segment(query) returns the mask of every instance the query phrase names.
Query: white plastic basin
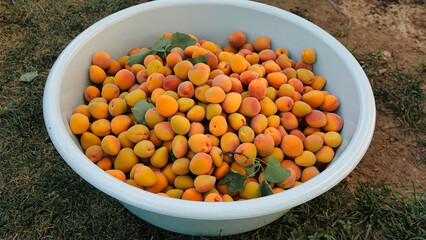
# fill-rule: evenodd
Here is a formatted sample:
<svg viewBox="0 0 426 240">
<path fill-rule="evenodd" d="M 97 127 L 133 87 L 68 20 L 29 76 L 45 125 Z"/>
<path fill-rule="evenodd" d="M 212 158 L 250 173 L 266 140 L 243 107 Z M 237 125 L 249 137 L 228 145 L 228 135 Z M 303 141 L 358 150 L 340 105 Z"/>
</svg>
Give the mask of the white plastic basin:
<svg viewBox="0 0 426 240">
<path fill-rule="evenodd" d="M 261 227 L 277 219 L 294 207 L 310 200 L 329 190 L 349 174 L 357 165 L 365 153 L 372 138 L 375 122 L 375 107 L 373 94 L 367 78 L 361 67 L 347 49 L 330 35 L 310 22 L 283 10 L 259 3 L 239 0 L 228 1 L 206 0 L 202 1 L 183 0 L 179 1 L 158 1 L 141 4 L 121 11 L 104 18 L 87 29 L 74 39 L 60 55 L 52 68 L 46 83 L 43 102 L 43 109 L 46 127 L 54 145 L 67 164 L 86 181 L 101 191 L 118 200 L 129 210 L 144 220 L 161 228 L 180 233 L 194 235 L 227 235 L 245 232 Z M 316 50 L 317 60 L 314 66 L 314 74 L 323 76 L 327 79 L 326 90 L 337 96 L 340 102 L 338 113 L 344 120 L 344 126 L 341 134 L 343 141 L 330 165 L 321 174 L 297 187 L 278 194 L 247 201 L 215 203 L 197 202 L 168 198 L 137 189 L 114 178 L 99 168 L 84 156 L 78 140 L 72 133 L 69 127 L 69 120 L 75 107 L 84 103 L 83 91 L 89 84 L 88 71 L 93 54 L 98 51 L 106 51 L 114 60 L 128 53 L 131 48 L 149 47 L 162 33 L 172 32 L 192 33 L 200 39 L 208 39 L 225 46 L 228 34 L 237 30 L 245 31 L 249 42 L 262 35 L 270 37 L 273 48 L 282 47 L 289 49 L 292 59 L 299 60 L 302 49 L 310 47 Z"/>
</svg>

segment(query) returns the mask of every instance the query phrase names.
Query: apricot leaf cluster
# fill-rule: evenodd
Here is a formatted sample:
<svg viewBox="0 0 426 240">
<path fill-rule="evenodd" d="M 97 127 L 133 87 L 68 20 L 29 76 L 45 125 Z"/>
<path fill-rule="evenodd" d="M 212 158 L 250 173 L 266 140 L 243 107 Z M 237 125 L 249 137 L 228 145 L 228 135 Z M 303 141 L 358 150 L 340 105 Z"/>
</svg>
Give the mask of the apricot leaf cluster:
<svg viewBox="0 0 426 240">
<path fill-rule="evenodd" d="M 140 124 L 147 125 L 145 118 L 145 113 L 150 109 L 155 107 L 155 105 L 150 101 L 146 99 L 142 99 L 138 101 L 133 108 L 131 108 L 132 113 L 135 117 L 136 118 L 136 122 Z"/>
</svg>

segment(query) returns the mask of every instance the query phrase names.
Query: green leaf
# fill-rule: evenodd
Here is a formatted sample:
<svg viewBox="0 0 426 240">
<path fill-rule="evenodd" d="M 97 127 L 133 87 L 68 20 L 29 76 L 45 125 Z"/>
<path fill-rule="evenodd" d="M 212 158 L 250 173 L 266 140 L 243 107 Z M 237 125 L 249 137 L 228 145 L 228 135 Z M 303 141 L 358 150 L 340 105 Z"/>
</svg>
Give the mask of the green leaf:
<svg viewBox="0 0 426 240">
<path fill-rule="evenodd" d="M 287 178 L 290 174 L 290 172 L 288 169 L 282 168 L 280 163 L 278 159 L 274 157 L 270 157 L 268 160 L 267 167 L 263 173 L 264 178 L 269 182 L 276 183 L 281 182 Z"/>
<path fill-rule="evenodd" d="M 146 121 L 145 120 L 145 115 L 146 111 L 150 109 L 155 107 L 155 105 L 150 102 L 146 99 L 140 99 L 131 110 L 136 119 L 136 122 L 140 124 L 147 125 Z"/>
<path fill-rule="evenodd" d="M 255 161 L 253 165 L 244 168 L 247 173 L 249 177 L 253 177 L 259 170 L 261 168 L 261 164 L 257 161 Z"/>
<path fill-rule="evenodd" d="M 164 52 L 166 47 L 171 44 L 172 40 L 167 38 L 164 36 L 158 40 L 148 49 L 153 50 L 154 50 L 158 52 Z"/>
<path fill-rule="evenodd" d="M 261 196 L 266 196 L 274 194 L 274 193 L 272 189 L 266 180 L 264 179 L 261 184 L 260 188 L 261 194 Z"/>
<path fill-rule="evenodd" d="M 178 47 L 182 48 L 183 50 L 187 47 L 196 44 L 196 40 L 192 38 L 188 35 L 183 33 L 175 32 L 177 33 L 172 34 L 171 38 L 171 42 L 170 46 L 171 48 Z M 169 48 L 168 46 L 167 48 Z"/>
<path fill-rule="evenodd" d="M 126 63 L 131 66 L 133 66 L 135 64 L 143 64 L 145 57 L 151 54 L 156 54 L 156 51 L 152 50 L 147 50 L 145 51 L 139 52 L 132 55 L 131 55 Z"/>
<path fill-rule="evenodd" d="M 20 81 L 23 82 L 30 82 L 35 79 L 38 75 L 38 72 L 36 71 L 32 71 L 34 72 L 28 72 L 24 74 L 23 73 L 20 77 Z"/>
<path fill-rule="evenodd" d="M 203 63 L 207 64 L 207 59 L 204 55 L 200 55 L 195 58 L 187 59 L 194 65 L 198 63 Z"/>
<path fill-rule="evenodd" d="M 230 170 L 232 171 L 227 174 L 226 174 L 224 178 L 220 184 L 223 185 L 223 184 L 227 184 L 227 187 L 228 191 L 232 192 L 235 191 L 240 191 L 244 190 L 245 181 L 249 178 L 248 177 L 239 173 L 232 169 Z"/>
</svg>

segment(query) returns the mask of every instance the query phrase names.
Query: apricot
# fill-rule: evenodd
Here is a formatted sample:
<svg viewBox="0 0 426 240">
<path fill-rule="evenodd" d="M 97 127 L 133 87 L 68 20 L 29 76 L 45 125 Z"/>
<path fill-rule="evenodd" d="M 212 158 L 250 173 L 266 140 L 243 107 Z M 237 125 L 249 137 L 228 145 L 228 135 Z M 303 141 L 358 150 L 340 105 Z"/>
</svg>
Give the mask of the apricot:
<svg viewBox="0 0 426 240">
<path fill-rule="evenodd" d="M 134 146 L 134 151 L 136 155 L 142 158 L 148 158 L 152 156 L 154 154 L 155 150 L 155 146 L 151 141 L 147 140 L 143 140 L 139 142 Z"/>
<path fill-rule="evenodd" d="M 311 87 L 315 90 L 322 90 L 324 86 L 326 83 L 326 79 L 324 77 L 320 76 L 315 76 L 311 85 Z"/>
<path fill-rule="evenodd" d="M 315 153 L 316 158 L 317 162 L 322 163 L 327 163 L 331 162 L 331 161 L 334 157 L 334 151 L 330 146 L 324 145 L 316 152 Z"/>
<path fill-rule="evenodd" d="M 260 184 L 256 182 L 252 181 L 251 182 L 247 182 L 244 187 L 243 191 L 242 191 L 238 194 L 243 198 L 247 199 L 251 199 L 260 197 Z"/>
<path fill-rule="evenodd" d="M 211 87 L 205 91 L 205 98 L 207 102 L 212 103 L 220 103 L 223 101 L 224 101 L 226 95 L 222 88 L 214 86 L 215 87 Z"/>
<path fill-rule="evenodd" d="M 261 133 L 267 128 L 268 122 L 266 116 L 262 114 L 259 114 L 255 116 L 251 119 L 250 126 L 252 130 L 253 128 L 254 133 L 257 135 Z"/>
<path fill-rule="evenodd" d="M 256 115 L 260 112 L 261 108 L 259 101 L 256 98 L 252 97 L 248 97 L 244 99 L 243 98 L 241 105 L 238 112 L 247 117 L 252 117 Z"/>
<path fill-rule="evenodd" d="M 131 148 L 124 148 L 120 150 L 117 155 L 114 162 L 114 168 L 122 171 L 125 173 L 129 173 L 134 165 L 138 163 L 138 158 L 137 156 Z"/>
<path fill-rule="evenodd" d="M 101 96 L 100 91 L 97 87 L 93 86 L 89 86 L 85 89 L 84 93 L 84 97 L 87 102 L 89 102 L 93 99 Z"/>
<path fill-rule="evenodd" d="M 296 93 L 302 93 L 304 85 L 303 84 L 300 80 L 296 78 L 293 78 L 288 80 L 288 84 L 290 84 L 294 89 Z"/>
<path fill-rule="evenodd" d="M 259 52 L 259 56 L 260 62 L 264 62 L 270 60 L 275 61 L 277 57 L 274 51 L 270 49 L 264 49 Z"/>
<path fill-rule="evenodd" d="M 91 116 L 96 119 L 102 119 L 107 118 L 109 114 L 108 105 L 107 103 L 103 102 L 90 102 L 88 105 L 88 109 Z"/>
<path fill-rule="evenodd" d="M 274 115 L 278 110 L 278 109 L 274 102 L 269 97 L 265 97 L 259 101 L 259 103 L 261 107 L 260 114 L 262 114 L 268 117 L 269 116 Z"/>
<path fill-rule="evenodd" d="M 180 199 L 183 193 L 183 190 L 181 189 L 171 189 L 166 192 L 166 194 L 170 197 Z"/>
<path fill-rule="evenodd" d="M 262 99 L 266 94 L 266 87 L 264 83 L 261 80 L 257 79 L 253 79 L 255 80 L 251 81 L 248 87 L 249 92 L 251 96 L 256 98 L 258 99 Z"/>
<path fill-rule="evenodd" d="M 268 123 L 268 127 L 271 127 L 278 128 L 278 127 L 280 124 L 280 117 L 277 115 L 271 115 L 267 117 Z"/>
<path fill-rule="evenodd" d="M 283 112 L 279 114 L 281 122 L 281 124 L 284 128 L 284 129 L 289 131 L 290 130 L 297 128 L 299 124 L 297 119 L 295 115 L 293 113 L 289 112 Z"/>
<path fill-rule="evenodd" d="M 152 166 L 158 168 L 162 168 L 166 166 L 168 162 L 169 158 L 169 151 L 167 147 L 163 146 L 155 150 L 153 155 L 150 158 L 150 162 Z"/>
<path fill-rule="evenodd" d="M 173 173 L 180 176 L 188 174 L 190 172 L 189 168 L 190 160 L 186 158 L 179 158 L 175 160 L 172 165 L 172 169 Z"/>
<path fill-rule="evenodd" d="M 118 86 L 118 88 L 122 91 L 124 91 L 130 88 L 135 82 L 135 75 L 130 71 L 126 69 L 120 69 L 116 74 L 114 80 L 114 84 Z"/>
<path fill-rule="evenodd" d="M 284 154 L 291 157 L 295 157 L 300 156 L 303 152 L 303 142 L 297 136 L 291 135 L 287 135 L 282 138 L 281 145 L 280 144 L 282 151 L 283 149 Z"/>
<path fill-rule="evenodd" d="M 142 99 L 146 99 L 146 94 L 143 90 L 137 89 L 136 89 L 125 96 L 125 100 L 128 106 L 130 107 L 134 107 L 137 102 Z"/>
<path fill-rule="evenodd" d="M 188 79 L 188 73 L 190 68 L 194 66 L 193 65 L 190 61 L 186 60 L 184 60 L 179 62 L 174 66 L 173 70 L 174 74 L 181 79 L 184 80 Z"/>
<path fill-rule="evenodd" d="M 97 119 L 99 120 L 95 120 L 90 126 L 90 129 L 92 133 L 99 137 L 103 137 L 111 133 L 111 125 L 109 120 L 105 119 Z"/>
<path fill-rule="evenodd" d="M 260 77 L 261 77 L 262 74 L 260 74 L 257 72 L 249 70 L 245 71 L 240 74 L 240 79 L 241 83 L 248 86 L 251 82 L 252 81 Z"/>
<path fill-rule="evenodd" d="M 217 115 L 219 116 L 215 116 L 210 120 L 209 127 L 209 131 L 215 136 L 221 136 L 226 133 L 228 124 L 227 123 L 226 118 L 222 117 L 224 116 Z"/>
<path fill-rule="evenodd" d="M 274 101 L 279 111 L 283 112 L 287 112 L 291 110 L 293 107 L 294 103 L 293 99 L 287 96 L 283 96 Z"/>
<path fill-rule="evenodd" d="M 194 106 L 195 102 L 193 99 L 189 98 L 180 98 L 177 100 L 178 106 L 178 111 L 181 112 L 186 112 Z"/>
<path fill-rule="evenodd" d="M 312 90 L 302 95 L 302 100 L 307 103 L 313 108 L 318 108 L 323 102 L 325 98 L 324 94 L 321 91 L 317 90 Z"/>
<path fill-rule="evenodd" d="M 239 165 L 243 167 L 247 167 L 253 165 L 253 161 L 252 159 L 256 158 L 257 154 L 257 149 L 254 143 L 243 143 L 242 144 L 238 146 L 235 150 L 234 159 Z M 237 154 L 240 153 L 242 154 Z"/>
<path fill-rule="evenodd" d="M 203 195 L 194 188 L 188 188 L 190 189 L 186 189 L 182 195 L 182 197 L 181 198 L 185 200 L 198 201 L 203 201 Z"/>
<path fill-rule="evenodd" d="M 244 32 L 240 31 L 233 31 L 228 37 L 228 42 L 230 46 L 237 49 L 241 47 L 245 44 L 246 40 L 246 36 Z"/>
<path fill-rule="evenodd" d="M 197 192 L 204 193 L 209 191 L 214 187 L 216 182 L 216 178 L 214 176 L 208 175 L 199 175 L 195 177 L 194 182 L 194 186 Z"/>
<path fill-rule="evenodd" d="M 210 138 L 203 134 L 197 133 L 199 134 L 195 134 L 189 137 L 188 142 L 188 144 L 191 150 L 196 153 L 205 153 L 210 151 L 212 146 L 211 147 L 211 143 Z"/>
<path fill-rule="evenodd" d="M 126 113 L 128 108 L 127 104 L 125 100 L 120 98 L 115 98 L 111 100 L 108 105 L 108 111 L 111 116 L 117 116 Z"/>
<path fill-rule="evenodd" d="M 319 109 L 324 110 L 322 111 L 327 111 L 329 112 L 334 111 L 339 107 L 339 103 L 337 99 L 334 95 L 326 95 L 324 98 L 324 100 L 320 106 L 319 105 Z"/>
<path fill-rule="evenodd" d="M 190 171 L 190 172 L 196 175 L 203 175 L 208 173 L 212 167 L 212 159 L 210 155 L 206 153 L 202 152 L 199 152 L 191 159 L 189 167 Z"/>
<path fill-rule="evenodd" d="M 221 166 L 223 162 L 223 158 L 222 151 L 219 147 L 215 146 L 214 145 L 209 153 L 210 157 L 211 156 L 213 163 L 214 166 L 219 167 Z"/>
<path fill-rule="evenodd" d="M 221 114 L 222 112 L 222 107 L 221 105 L 216 103 L 217 104 L 210 103 L 212 104 L 208 104 L 206 108 L 206 118 L 207 120 L 211 120 L 212 118 Z"/>
<path fill-rule="evenodd" d="M 138 124 L 131 127 L 127 130 L 127 137 L 131 142 L 136 143 L 140 142 L 140 141 L 148 139 L 150 131 L 149 130 L 146 126 L 139 124 Z"/>
<path fill-rule="evenodd" d="M 183 190 L 186 190 L 194 187 L 194 181 L 192 177 L 187 175 L 180 175 L 182 176 L 177 176 L 174 181 L 174 184 L 175 188 Z"/>
<path fill-rule="evenodd" d="M 295 172 L 296 178 L 294 179 L 298 180 L 300 179 L 302 170 L 301 169 L 294 161 L 290 160 L 283 160 L 281 163 L 281 167 L 284 168 L 290 168 L 294 170 Z"/>
<path fill-rule="evenodd" d="M 197 122 L 192 122 L 190 125 L 190 130 L 188 134 L 188 137 L 190 137 L 196 134 L 204 134 L 205 129 L 203 125 L 201 123 Z"/>
<path fill-rule="evenodd" d="M 294 160 L 296 164 L 302 167 L 306 167 L 313 166 L 316 162 L 316 157 L 314 153 L 310 151 L 303 151 L 303 153 L 295 158 Z"/>
<path fill-rule="evenodd" d="M 238 136 L 234 133 L 230 132 L 227 132 L 221 137 L 220 142 L 220 149 L 221 147 L 222 151 L 227 152 L 229 151 L 234 152 L 236 148 L 240 145 L 240 141 Z"/>
<path fill-rule="evenodd" d="M 110 60 L 109 67 L 106 69 L 105 70 L 106 74 L 110 76 L 114 76 L 120 69 L 121 71 L 121 66 L 119 62 L 114 60 Z"/>
<path fill-rule="evenodd" d="M 114 134 L 118 136 L 121 133 L 127 130 L 130 126 L 132 122 L 130 117 L 126 115 L 119 115 L 112 118 L 111 123 L 111 130 Z"/>
<path fill-rule="evenodd" d="M 304 145 L 305 149 L 309 151 L 314 152 L 318 151 L 322 147 L 324 142 L 322 137 L 321 137 L 317 135 L 312 134 L 312 135 L 307 136 L 304 141 Z"/>
<path fill-rule="evenodd" d="M 309 166 L 311 167 L 307 167 L 304 169 L 303 170 L 301 174 L 301 179 L 300 179 L 302 183 L 303 183 L 311 179 L 319 174 L 319 170 L 314 166 Z"/>
<path fill-rule="evenodd" d="M 203 65 L 201 64 L 197 64 L 193 66 L 188 70 L 188 78 L 194 85 L 199 86 L 205 84 L 209 78 L 210 72 L 210 70 Z"/>
<path fill-rule="evenodd" d="M 259 52 L 265 49 L 269 49 L 270 47 L 271 42 L 269 38 L 265 36 L 262 36 L 254 40 L 252 44 L 254 48 L 257 52 Z"/>
<path fill-rule="evenodd" d="M 90 79 L 93 83 L 97 84 L 101 84 L 104 80 L 106 78 L 106 74 L 104 70 L 100 67 L 96 65 L 91 65 L 89 69 L 89 73 Z"/>
<path fill-rule="evenodd" d="M 168 141 L 172 140 L 175 135 L 176 135 L 172 127 L 170 122 L 166 121 L 158 123 L 154 126 L 154 131 L 156 136 L 163 141 Z"/>
<path fill-rule="evenodd" d="M 268 134 L 269 135 L 273 138 L 274 142 L 274 145 L 277 146 L 281 143 L 282 137 L 280 132 L 277 128 L 271 127 L 267 127 L 263 132 L 264 134 Z"/>
<path fill-rule="evenodd" d="M 146 187 L 153 186 L 157 181 L 157 176 L 153 170 L 147 166 L 145 166 L 144 165 L 136 168 L 134 175 L 134 179 L 137 184 L 141 186 Z"/>
<path fill-rule="evenodd" d="M 314 128 L 319 128 L 324 127 L 327 123 L 327 118 L 325 114 L 321 111 L 317 110 L 312 110 L 312 112 L 308 114 L 305 118 L 306 123 L 310 126 Z"/>
<path fill-rule="evenodd" d="M 294 169 L 292 168 L 285 168 L 288 169 L 290 171 L 290 175 L 284 180 L 276 184 L 279 187 L 286 189 L 290 188 L 295 184 L 296 180 L 296 173 Z"/>
<path fill-rule="evenodd" d="M 175 157 L 178 158 L 185 156 L 188 150 L 188 142 L 185 136 L 179 135 L 178 135 L 174 137 L 172 141 L 172 151 Z"/>
<path fill-rule="evenodd" d="M 178 109 L 178 105 L 175 99 L 169 96 L 165 95 L 162 95 L 158 97 L 156 101 L 156 106 L 158 111 L 162 116 L 166 117 L 170 117 L 174 115 L 177 111 Z"/>
<path fill-rule="evenodd" d="M 102 146 L 96 145 L 92 145 L 85 150 L 85 154 L 87 158 L 89 158 L 92 162 L 96 163 L 98 161 L 102 159 L 104 153 L 101 147 Z"/>
<path fill-rule="evenodd" d="M 274 147 L 274 139 L 270 136 L 272 135 L 264 134 L 260 134 L 255 137 L 253 142 L 257 149 L 258 155 L 262 157 L 264 157 L 268 155 L 273 151 Z"/>
<path fill-rule="evenodd" d="M 235 130 L 239 130 L 239 129 L 247 124 L 246 118 L 241 114 L 239 113 L 233 113 L 229 115 L 228 118 L 229 125 Z"/>
<path fill-rule="evenodd" d="M 112 167 L 112 163 L 110 159 L 108 158 L 103 158 L 97 162 L 96 161 L 96 165 L 100 168 L 105 171 L 111 169 Z"/>
<path fill-rule="evenodd" d="M 187 113 L 186 115 L 187 119 L 191 121 L 192 122 L 200 122 L 204 119 L 206 115 L 206 111 L 205 108 L 200 105 L 194 105 Z"/>
<path fill-rule="evenodd" d="M 339 133 L 338 133 L 334 131 L 330 131 L 330 132 L 325 133 L 324 138 L 323 136 L 324 142 L 325 144 L 333 148 L 339 147 L 342 142 L 342 139 Z"/>
<path fill-rule="evenodd" d="M 107 173 L 121 181 L 125 182 L 126 178 L 125 174 L 121 170 L 117 169 L 108 169 L 110 170 L 106 170 L 106 174 Z"/>
<path fill-rule="evenodd" d="M 84 150 L 85 150 L 91 146 L 95 145 L 99 145 L 99 147 L 101 143 L 101 139 L 97 136 L 94 134 L 90 132 L 84 132 L 80 137 L 80 143 L 83 149 Z"/>
<path fill-rule="evenodd" d="M 315 61 L 316 60 L 316 56 L 315 51 L 311 48 L 306 48 L 302 50 L 301 57 L 302 61 L 308 64 L 313 64 Z"/>
<path fill-rule="evenodd" d="M 70 125 L 71 131 L 75 134 L 82 134 L 88 130 L 90 126 L 90 122 L 88 117 L 86 115 L 79 113 L 75 113 L 71 116 L 70 121 Z"/>
<path fill-rule="evenodd" d="M 297 79 L 298 79 L 305 85 L 311 85 L 313 83 L 314 75 L 312 71 L 306 69 L 300 68 L 301 69 L 297 69 L 296 73 Z"/>
<path fill-rule="evenodd" d="M 247 69 L 248 65 L 247 61 L 246 61 L 245 57 L 244 57 L 240 55 L 236 54 L 237 55 L 232 56 L 230 64 L 230 69 L 231 67 L 232 72 L 239 73 L 239 74 L 243 72 Z M 224 72 L 226 73 L 225 70 Z"/>
<path fill-rule="evenodd" d="M 323 126 L 323 129 L 328 132 L 333 131 L 337 132 L 341 130 L 343 126 L 343 120 L 338 114 L 334 113 L 326 113 L 327 122 L 325 126 Z"/>
<path fill-rule="evenodd" d="M 150 108 L 152 109 L 148 109 L 145 113 L 145 120 L 147 123 L 148 127 L 152 129 L 157 124 L 166 120 L 166 118 L 160 114 L 157 108 Z"/>
<path fill-rule="evenodd" d="M 297 117 L 303 117 L 311 113 L 312 109 L 309 104 L 306 103 L 302 101 L 295 101 L 292 108 L 292 113 Z"/>
<path fill-rule="evenodd" d="M 224 200 L 220 194 L 216 193 L 210 193 L 206 195 L 204 199 L 204 202 L 223 202 Z"/>
<path fill-rule="evenodd" d="M 238 137 L 241 142 L 245 142 L 250 143 L 254 141 L 255 135 L 254 130 L 247 126 L 242 126 L 238 131 Z"/>
</svg>

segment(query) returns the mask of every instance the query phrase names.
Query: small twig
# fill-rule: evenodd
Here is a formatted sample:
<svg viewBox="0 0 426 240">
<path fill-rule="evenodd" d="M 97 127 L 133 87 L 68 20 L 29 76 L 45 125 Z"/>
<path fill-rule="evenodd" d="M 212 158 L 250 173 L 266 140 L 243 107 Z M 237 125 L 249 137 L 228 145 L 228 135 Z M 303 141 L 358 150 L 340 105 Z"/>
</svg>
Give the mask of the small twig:
<svg viewBox="0 0 426 240">
<path fill-rule="evenodd" d="M 328 3 L 340 14 L 344 16 L 347 20 L 348 24 L 348 28 L 351 28 L 351 20 L 349 16 L 343 12 L 337 7 L 333 1 L 334 0 L 327 0 Z"/>
</svg>

